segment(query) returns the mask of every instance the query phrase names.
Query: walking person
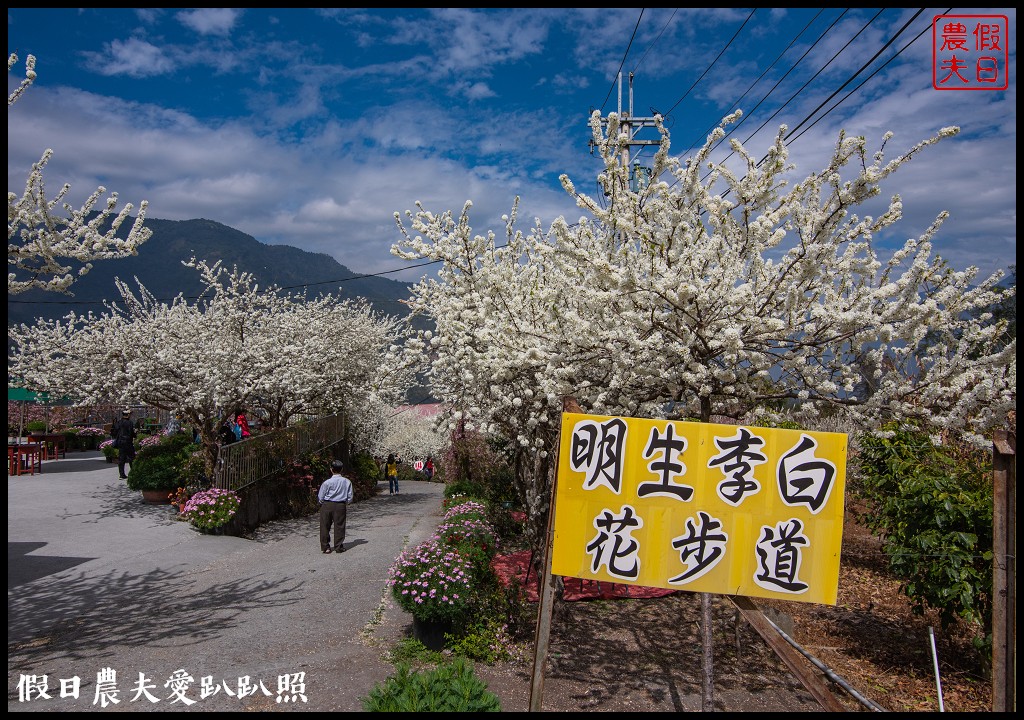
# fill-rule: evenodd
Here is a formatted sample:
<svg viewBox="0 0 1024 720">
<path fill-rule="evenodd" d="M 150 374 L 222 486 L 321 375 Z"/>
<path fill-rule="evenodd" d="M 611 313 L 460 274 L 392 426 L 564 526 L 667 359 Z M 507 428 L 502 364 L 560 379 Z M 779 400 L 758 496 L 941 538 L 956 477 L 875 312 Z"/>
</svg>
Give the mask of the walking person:
<svg viewBox="0 0 1024 720">
<path fill-rule="evenodd" d="M 396 457 L 393 453 L 389 455 L 385 465 L 385 472 L 389 485 L 389 494 L 398 494 L 399 490 L 398 483 L 398 465 L 400 461 Z"/>
<path fill-rule="evenodd" d="M 130 416 L 132 412 L 128 409 L 124 409 L 119 420 L 112 426 L 111 435 L 114 441 L 113 445 L 118 451 L 118 466 L 120 479 L 127 479 L 125 464 L 131 465 L 135 458 L 135 446 L 136 430 Z"/>
<path fill-rule="evenodd" d="M 334 544 L 333 551 L 337 553 L 345 552 L 344 541 L 346 529 L 347 505 L 353 501 L 353 487 L 351 481 L 342 475 L 343 463 L 339 460 L 334 460 L 331 465 L 332 475 L 321 486 L 318 493 L 320 505 L 320 541 L 322 553 L 327 554 L 332 553 L 331 532 L 333 527 Z"/>
<path fill-rule="evenodd" d="M 424 472 L 427 481 L 432 481 L 433 477 L 435 473 L 435 467 L 431 456 L 428 455 L 424 467 Z"/>
</svg>

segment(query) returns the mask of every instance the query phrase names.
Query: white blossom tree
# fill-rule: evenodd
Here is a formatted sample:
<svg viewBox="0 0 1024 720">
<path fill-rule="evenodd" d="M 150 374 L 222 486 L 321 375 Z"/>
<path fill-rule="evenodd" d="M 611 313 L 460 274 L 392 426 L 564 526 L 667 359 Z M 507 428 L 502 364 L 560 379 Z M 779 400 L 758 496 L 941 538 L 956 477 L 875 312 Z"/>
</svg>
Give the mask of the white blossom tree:
<svg viewBox="0 0 1024 720">
<path fill-rule="evenodd" d="M 404 458 L 425 460 L 428 456 L 437 457 L 448 443 L 450 435 L 446 428 L 441 428 L 435 418 L 422 416 L 413 408 L 402 408 L 394 411 L 391 420 L 390 431 L 384 435 L 381 450 L 382 456 L 386 455 L 385 449 L 391 447 Z"/>
<path fill-rule="evenodd" d="M 978 282 L 976 268 L 953 272 L 931 249 L 945 213 L 919 238 L 908 240 L 887 258 L 880 257 L 877 238 L 901 218 L 902 204 L 897 195 L 879 217 L 857 216 L 852 210 L 880 193 L 880 183 L 924 148 L 958 131 L 951 127 L 886 162 L 884 145 L 870 156 L 864 138 L 841 135 L 826 166 L 791 187 L 784 126 L 761 163 L 734 140 L 744 172 L 707 162 L 711 147 L 725 134 L 720 126 L 694 158 L 684 164 L 669 155 L 669 134 L 657 119 L 662 141 L 653 163 L 655 181 L 638 193 L 631 190 L 621 156 L 628 138 L 614 113 L 607 118 L 607 132 L 596 112 L 590 123 L 605 166 L 598 179 L 608 204 L 579 193 L 565 175 L 561 183 L 589 215 L 572 226 L 560 217 L 544 232 L 539 220 L 526 236 L 515 230 L 516 205 L 507 219 L 503 242 L 471 232 L 468 202 L 457 220 L 449 211 L 437 216 L 421 207 L 395 218 L 402 236 L 392 253 L 406 259 L 444 262 L 437 279 L 425 279 L 413 288 L 412 308 L 433 318 L 437 332 L 425 332 L 407 346 L 424 361 L 436 396 L 455 410 L 451 423 L 464 420 L 517 443 L 517 475 L 538 543 L 545 525 L 553 449 L 564 397 L 573 396 L 584 410 L 600 414 L 665 417 L 677 412 L 706 421 L 719 414 L 738 419 L 771 405 L 789 402 L 807 427 L 836 413 L 868 430 L 890 419 L 915 421 L 977 443 L 1015 407 L 1015 341 L 1005 343 L 1005 325 L 988 314 L 1000 273 Z"/>
<path fill-rule="evenodd" d="M 199 430 L 206 452 L 208 474 L 217 456 L 217 429 L 238 408 L 254 408 L 269 418 L 273 426 L 284 426 L 292 416 L 344 411 L 373 395 L 393 399 L 403 396 L 408 372 L 394 365 L 403 359 L 392 349 L 401 338 L 403 321 L 375 315 L 364 302 L 340 301 L 330 296 L 311 301 L 270 290 L 260 291 L 251 274 L 193 260 L 185 264 L 199 270 L 206 288 L 201 299 L 191 305 L 180 295 L 169 303 L 156 300 L 140 283 L 137 295 L 118 280 L 123 306 L 112 303 L 103 315 L 68 316 L 62 321 L 39 321 L 33 326 L 22 325 L 8 331 L 14 347 L 9 359 L 9 372 L 23 376 L 33 387 L 78 397 L 81 404 L 139 402 L 178 414 Z"/>
<path fill-rule="evenodd" d="M 134 206 L 129 202 L 115 215 L 119 195 L 112 191 L 101 210 L 96 207 L 107 191 L 105 187 L 99 186 L 78 210 L 65 201 L 71 187 L 66 183 L 52 199 L 47 198 L 42 172 L 54 153 L 47 148 L 39 161 L 33 165 L 21 194 L 8 190 L 9 259 L 8 294 L 18 294 L 34 288 L 72 295 L 69 289 L 76 279 L 89 272 L 93 261 L 122 258 L 137 254 L 139 246 L 151 237 L 151 231 L 143 226 L 148 203 L 143 201 L 127 235 L 123 239 L 117 235 L 121 227 L 130 216 Z M 9 94 L 9 110 L 36 79 L 35 57 L 29 54 L 26 59 L 25 77 L 16 89 Z M 19 60 L 13 52 L 9 55 L 8 72 Z M 59 215 L 56 210 L 62 206 L 67 216 Z M 79 266 L 74 274 L 73 266 L 68 260 Z"/>
</svg>

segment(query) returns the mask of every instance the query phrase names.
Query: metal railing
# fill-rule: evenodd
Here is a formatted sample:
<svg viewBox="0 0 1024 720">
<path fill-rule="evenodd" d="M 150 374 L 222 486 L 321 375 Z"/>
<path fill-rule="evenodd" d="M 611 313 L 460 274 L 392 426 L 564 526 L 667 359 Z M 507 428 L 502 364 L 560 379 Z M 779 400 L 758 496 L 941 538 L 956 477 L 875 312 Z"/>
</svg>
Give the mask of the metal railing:
<svg viewBox="0 0 1024 720">
<path fill-rule="evenodd" d="M 332 415 L 276 430 L 223 446 L 219 449 L 213 486 L 236 491 L 261 480 L 280 470 L 288 463 L 307 454 L 330 447 L 343 439 L 345 427 L 343 415 Z"/>
</svg>

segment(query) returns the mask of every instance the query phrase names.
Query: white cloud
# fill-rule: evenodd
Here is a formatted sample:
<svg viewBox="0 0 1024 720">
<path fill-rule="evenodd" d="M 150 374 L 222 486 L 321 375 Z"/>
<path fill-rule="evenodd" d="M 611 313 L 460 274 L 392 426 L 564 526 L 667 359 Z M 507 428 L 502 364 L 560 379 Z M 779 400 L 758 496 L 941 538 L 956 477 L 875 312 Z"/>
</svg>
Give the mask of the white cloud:
<svg viewBox="0 0 1024 720">
<path fill-rule="evenodd" d="M 173 71 L 176 65 L 172 58 L 167 55 L 164 50 L 144 40 L 136 38 L 130 38 L 126 40 L 114 40 L 108 44 L 106 56 L 95 53 L 88 53 L 87 57 L 90 67 L 101 74 L 110 76 L 125 75 L 135 78 L 145 78 L 164 74 Z"/>
<path fill-rule="evenodd" d="M 185 26 L 202 35 L 212 35 L 225 36 L 229 34 L 238 22 L 243 10 L 238 8 L 202 8 L 178 13 L 177 18 Z"/>
</svg>

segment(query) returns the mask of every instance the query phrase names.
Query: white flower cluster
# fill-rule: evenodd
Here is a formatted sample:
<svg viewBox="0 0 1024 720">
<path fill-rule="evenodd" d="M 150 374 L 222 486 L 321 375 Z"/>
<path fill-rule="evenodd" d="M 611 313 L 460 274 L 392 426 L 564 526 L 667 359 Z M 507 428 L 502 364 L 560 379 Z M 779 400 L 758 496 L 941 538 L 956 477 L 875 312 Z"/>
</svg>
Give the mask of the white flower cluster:
<svg viewBox="0 0 1024 720">
<path fill-rule="evenodd" d="M 721 127 L 686 164 L 669 156 L 666 129 L 652 168 L 656 182 L 634 193 L 619 152 L 620 119 L 593 114 L 590 126 L 605 165 L 598 177 L 602 197 L 588 197 L 565 176 L 561 183 L 589 215 L 573 225 L 558 217 L 546 232 L 538 221 L 527 234 L 515 228 L 517 198 L 502 236 L 473 234 L 467 204 L 458 217 L 418 210 L 395 216 L 401 236 L 392 253 L 410 260 L 444 261 L 439 274 L 414 286 L 411 306 L 435 322 L 435 334 L 409 350 L 420 359 L 437 395 L 456 412 L 451 423 L 484 428 L 511 441 L 542 505 L 563 398 L 571 396 L 588 412 L 637 416 L 741 416 L 768 402 L 792 401 L 807 422 L 818 423 L 837 412 L 866 431 L 891 418 L 914 418 L 977 441 L 1015 406 L 1015 341 L 983 311 L 998 299 L 995 289 L 1000 273 L 979 281 L 975 268 L 953 273 L 931 251 L 931 241 L 945 217 L 943 213 L 920 238 L 910 239 L 889 258 L 879 257 L 875 242 L 902 216 L 902 201 L 895 196 L 881 217 L 857 216 L 855 207 L 880 194 L 880 183 L 929 145 L 957 133 L 950 127 L 887 162 L 883 147 L 871 155 L 864 138 L 840 136 L 825 167 L 790 187 L 786 180 L 791 170 L 782 129 L 763 161 L 736 143 L 740 173 L 713 163 L 706 179 L 701 177 Z"/>
<path fill-rule="evenodd" d="M 118 280 L 124 307 L 112 304 L 105 313 L 11 328 L 8 335 L 14 349 L 9 357 L 9 372 L 25 378 L 30 386 L 76 397 L 83 404 L 139 402 L 182 415 L 185 423 L 200 429 L 211 465 L 217 449 L 216 431 L 235 408 L 245 408 L 261 416 L 267 427 L 285 427 L 293 417 L 344 412 L 350 424 L 358 425 L 374 403 L 393 404 L 406 393 L 412 374 L 389 349 L 407 332 L 402 320 L 376 315 L 364 301 L 341 301 L 328 295 L 313 301 L 256 288 L 251 275 L 193 259 L 185 264 L 199 271 L 206 287 L 202 300 L 190 305 L 180 296 L 170 303 L 158 301 L 140 284 L 137 296 Z"/>
<path fill-rule="evenodd" d="M 107 190 L 102 186 L 96 189 L 81 208 L 75 209 L 64 200 L 71 188 L 66 183 L 53 199 L 46 198 L 42 172 L 54 153 L 48 148 L 30 171 L 23 193 L 8 192 L 9 256 L 8 294 L 18 294 L 31 289 L 39 289 L 70 294 L 69 288 L 77 278 L 89 272 L 95 260 L 122 258 L 137 254 L 139 246 L 151 237 L 151 231 L 143 226 L 148 202 L 142 201 L 130 231 L 124 239 L 119 238 L 117 232 L 131 214 L 134 205 L 128 203 L 115 215 L 118 199 L 117 193 L 112 191 L 101 210 L 96 207 Z M 9 94 L 9 110 L 35 80 L 35 56 L 28 55 L 25 77 L 14 91 Z M 19 59 L 13 52 L 9 56 L 8 73 Z M 53 211 L 62 206 L 68 215 L 62 217 Z M 70 260 L 78 264 L 78 270 L 73 275 Z"/>
</svg>

